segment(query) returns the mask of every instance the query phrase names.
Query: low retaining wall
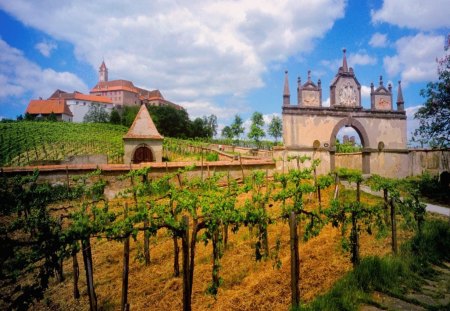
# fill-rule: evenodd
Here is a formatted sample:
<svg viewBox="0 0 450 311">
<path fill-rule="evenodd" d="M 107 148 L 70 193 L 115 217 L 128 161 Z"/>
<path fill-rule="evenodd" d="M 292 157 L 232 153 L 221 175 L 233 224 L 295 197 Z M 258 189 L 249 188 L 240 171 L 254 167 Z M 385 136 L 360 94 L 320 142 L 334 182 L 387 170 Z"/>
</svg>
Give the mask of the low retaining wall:
<svg viewBox="0 0 450 311">
<path fill-rule="evenodd" d="M 117 177 L 128 173 L 132 169 L 138 169 L 146 167 L 150 167 L 149 178 L 157 178 L 162 176 L 167 173 L 175 172 L 190 165 L 195 165 L 194 169 L 186 173 L 184 178 L 188 178 L 201 177 L 206 178 L 215 173 L 223 173 L 225 181 L 228 175 L 234 179 L 241 179 L 255 170 L 262 170 L 267 171 L 270 176 L 275 168 L 275 162 L 271 160 L 260 159 L 258 160 L 226 161 L 204 162 L 205 163 L 197 162 L 162 162 L 158 163 L 154 162 L 128 165 L 124 164 L 114 164 L 94 165 L 90 164 L 72 165 L 24 166 L 26 167 L 6 167 L 1 169 L 1 175 L 6 176 L 23 175 L 31 173 L 36 169 L 40 170 L 39 181 L 47 181 L 53 184 L 64 184 L 71 181 L 74 176 L 84 175 L 99 169 L 102 171 L 101 177 L 107 181 L 105 193 L 108 198 L 112 198 L 121 190 L 131 185 L 129 179 L 119 180 Z M 88 183 L 93 181 L 88 179 Z"/>
</svg>

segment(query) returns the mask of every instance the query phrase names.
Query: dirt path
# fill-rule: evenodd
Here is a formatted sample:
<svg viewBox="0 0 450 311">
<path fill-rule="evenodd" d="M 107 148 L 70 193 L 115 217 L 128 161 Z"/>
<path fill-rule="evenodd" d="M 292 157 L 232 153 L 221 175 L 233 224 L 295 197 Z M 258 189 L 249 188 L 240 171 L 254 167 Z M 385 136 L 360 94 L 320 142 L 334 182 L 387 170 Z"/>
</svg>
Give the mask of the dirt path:
<svg viewBox="0 0 450 311">
<path fill-rule="evenodd" d="M 368 303 L 361 306 L 360 311 L 369 311 L 388 310 L 397 311 L 442 310 L 450 310 L 450 262 L 446 262 L 441 266 L 434 266 L 433 269 L 435 273 L 432 277 L 422 279 L 422 284 L 420 288 L 408 291 L 405 295 L 399 296 L 394 296 L 388 293 L 376 292 L 372 294 L 372 300 Z"/>
</svg>

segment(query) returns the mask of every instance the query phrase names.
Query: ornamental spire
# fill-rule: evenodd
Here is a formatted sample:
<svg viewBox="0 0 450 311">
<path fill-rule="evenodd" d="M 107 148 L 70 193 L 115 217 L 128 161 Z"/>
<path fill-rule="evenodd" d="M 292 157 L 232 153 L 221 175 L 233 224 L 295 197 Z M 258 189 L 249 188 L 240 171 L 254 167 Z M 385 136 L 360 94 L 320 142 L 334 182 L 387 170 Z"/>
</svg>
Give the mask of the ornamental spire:
<svg viewBox="0 0 450 311">
<path fill-rule="evenodd" d="M 346 56 L 346 50 L 344 47 L 343 52 L 343 72 L 347 72 L 349 71 L 348 68 Z"/>
<path fill-rule="evenodd" d="M 402 91 L 401 85 L 401 81 L 398 81 L 398 86 L 397 103 L 397 110 L 400 111 L 404 111 L 404 103 Z"/>
<path fill-rule="evenodd" d="M 288 76 L 288 72 L 286 69 L 285 74 L 284 88 L 283 97 L 283 105 L 285 106 L 290 105 L 290 98 L 289 83 Z"/>
</svg>

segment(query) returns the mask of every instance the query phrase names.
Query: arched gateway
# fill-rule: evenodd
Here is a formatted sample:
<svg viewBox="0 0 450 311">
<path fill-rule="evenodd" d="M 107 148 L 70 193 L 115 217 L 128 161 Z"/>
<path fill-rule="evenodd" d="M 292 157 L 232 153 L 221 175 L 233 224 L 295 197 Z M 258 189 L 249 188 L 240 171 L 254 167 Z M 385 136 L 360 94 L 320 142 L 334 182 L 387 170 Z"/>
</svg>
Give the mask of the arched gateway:
<svg viewBox="0 0 450 311">
<path fill-rule="evenodd" d="M 330 86 L 330 107 L 322 107 L 322 89 L 320 80 L 315 84 L 311 80 L 309 71 L 307 83 L 303 84 L 298 77 L 297 100 L 296 105 L 291 105 L 287 72 L 285 78 L 282 113 L 283 117 L 283 138 L 287 155 L 304 154 L 321 159 L 320 171 L 323 173 L 336 168 L 336 137 L 340 129 L 344 127 L 352 127 L 359 134 L 362 145 L 361 166 L 363 173 L 375 173 L 383 175 L 390 175 L 397 170 L 404 169 L 407 155 L 406 116 L 400 82 L 398 86 L 397 109 L 393 110 L 392 86 L 384 87 L 381 76 L 377 89 L 371 83 L 371 109 L 364 109 L 361 105 L 361 87 L 352 69 L 348 67 L 344 49 L 343 63 Z"/>
</svg>

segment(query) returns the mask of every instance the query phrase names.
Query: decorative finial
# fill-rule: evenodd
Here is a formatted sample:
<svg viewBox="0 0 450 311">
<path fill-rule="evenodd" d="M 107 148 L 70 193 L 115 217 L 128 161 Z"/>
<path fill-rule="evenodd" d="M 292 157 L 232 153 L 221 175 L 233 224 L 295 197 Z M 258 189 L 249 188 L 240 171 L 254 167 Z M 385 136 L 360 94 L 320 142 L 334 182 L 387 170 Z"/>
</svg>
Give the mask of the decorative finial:
<svg viewBox="0 0 450 311">
<path fill-rule="evenodd" d="M 380 80 L 379 83 L 381 87 L 383 84 L 383 79 L 381 74 L 380 76 Z"/>
<path fill-rule="evenodd" d="M 311 82 L 311 70 L 308 70 L 308 82 Z"/>
<path fill-rule="evenodd" d="M 344 47 L 343 52 L 343 72 L 347 72 L 346 73 L 349 71 L 348 68 L 346 56 L 346 50 Z"/>
</svg>

